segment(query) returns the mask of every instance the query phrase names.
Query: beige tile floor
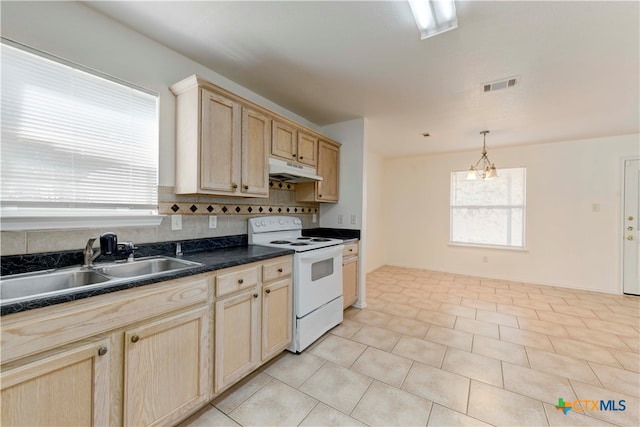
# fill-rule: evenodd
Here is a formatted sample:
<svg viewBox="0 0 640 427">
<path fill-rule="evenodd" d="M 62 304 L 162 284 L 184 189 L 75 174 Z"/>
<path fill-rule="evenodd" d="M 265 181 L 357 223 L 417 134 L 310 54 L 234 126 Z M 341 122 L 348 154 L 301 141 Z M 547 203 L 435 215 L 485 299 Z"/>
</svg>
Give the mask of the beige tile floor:
<svg viewBox="0 0 640 427">
<path fill-rule="evenodd" d="M 300 355 L 286 353 L 223 395 L 185 422 L 183 426 L 267 426 L 286 425 L 319 426 L 363 425 L 378 426 L 449 426 L 488 425 L 579 426 L 640 426 L 640 298 L 394 267 L 383 267 L 367 276 L 367 307 L 362 310 L 349 308 L 342 323 Z M 575 410 L 565 415 L 554 407 L 560 396 L 566 401 L 585 400 L 625 400 L 626 411 Z"/>
</svg>

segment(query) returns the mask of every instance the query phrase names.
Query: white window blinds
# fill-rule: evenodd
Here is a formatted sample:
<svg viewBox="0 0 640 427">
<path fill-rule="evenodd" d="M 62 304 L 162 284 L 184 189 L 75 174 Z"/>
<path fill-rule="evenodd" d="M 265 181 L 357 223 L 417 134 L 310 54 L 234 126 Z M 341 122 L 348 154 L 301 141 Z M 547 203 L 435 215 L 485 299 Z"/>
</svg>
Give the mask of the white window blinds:
<svg viewBox="0 0 640 427">
<path fill-rule="evenodd" d="M 146 211 L 153 214 L 157 209 L 158 152 L 158 129 L 157 96 L 121 83 L 89 73 L 71 64 L 10 46 L 3 41 L 1 45 L 2 76 L 1 101 L 1 198 L 3 213 L 9 208 L 32 210 L 33 208 L 72 211 Z"/>
<path fill-rule="evenodd" d="M 467 180 L 468 171 L 451 172 L 451 199 L 450 242 L 456 244 L 486 245 L 524 248 L 525 214 L 525 199 L 526 189 L 525 184 L 526 168 L 506 168 L 498 170 L 499 177 L 491 180 Z"/>
</svg>

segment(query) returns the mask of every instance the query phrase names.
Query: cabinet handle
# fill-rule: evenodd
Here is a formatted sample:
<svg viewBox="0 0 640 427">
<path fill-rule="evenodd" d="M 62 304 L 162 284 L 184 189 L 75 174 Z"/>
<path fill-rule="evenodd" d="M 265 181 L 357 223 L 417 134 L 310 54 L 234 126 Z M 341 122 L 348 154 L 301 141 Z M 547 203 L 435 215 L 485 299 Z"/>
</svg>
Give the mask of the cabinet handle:
<svg viewBox="0 0 640 427">
<path fill-rule="evenodd" d="M 249 188 L 249 186 L 247 185 L 243 185 L 243 188 L 246 190 L 250 189 Z"/>
<path fill-rule="evenodd" d="M 232 183 L 232 188 L 235 189 L 239 188 L 238 187 L 238 185 L 234 183 L 233 185 Z"/>
<path fill-rule="evenodd" d="M 271 291 L 271 289 L 266 289 L 265 291 L 268 295 Z"/>
<path fill-rule="evenodd" d="M 254 293 L 253 296 L 254 298 L 258 298 L 259 296 L 259 294 L 258 293 Z"/>
<path fill-rule="evenodd" d="M 277 272 L 278 271 L 280 273 L 284 272 L 283 271 L 283 269 L 282 268 L 278 268 Z"/>
<path fill-rule="evenodd" d="M 318 197 L 321 198 L 322 196 L 322 194 L 319 194 Z"/>
<path fill-rule="evenodd" d="M 298 156 L 296 154 L 292 154 L 292 157 L 296 158 L 294 157 Z"/>
<path fill-rule="evenodd" d="M 131 342 L 134 343 L 138 342 L 140 338 L 138 335 L 133 335 L 131 338 Z"/>
<path fill-rule="evenodd" d="M 243 284 L 244 280 L 243 279 L 239 279 L 238 282 L 238 284 Z"/>
<path fill-rule="evenodd" d="M 353 252 L 353 251 L 352 247 L 350 250 L 349 248 L 349 252 Z"/>
<path fill-rule="evenodd" d="M 303 156 L 300 156 L 299 159 L 302 160 L 303 158 Z"/>
<path fill-rule="evenodd" d="M 101 356 L 105 355 L 108 351 L 107 347 L 103 347 L 105 346 L 98 348 L 98 355 Z"/>
</svg>

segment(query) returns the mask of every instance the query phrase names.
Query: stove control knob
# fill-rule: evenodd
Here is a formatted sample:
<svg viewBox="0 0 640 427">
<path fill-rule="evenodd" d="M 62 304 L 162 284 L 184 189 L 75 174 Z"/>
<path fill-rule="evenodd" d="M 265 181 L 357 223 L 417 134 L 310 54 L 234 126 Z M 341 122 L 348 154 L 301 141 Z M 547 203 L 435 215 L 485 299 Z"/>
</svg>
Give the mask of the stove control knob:
<svg viewBox="0 0 640 427">
<path fill-rule="evenodd" d="M 266 226 L 266 222 L 264 221 L 265 220 L 261 221 L 261 225 L 263 226 Z"/>
<path fill-rule="evenodd" d="M 260 227 L 261 223 L 260 225 L 260 222 L 256 222 L 258 221 L 254 222 L 254 224 L 256 228 Z"/>
<path fill-rule="evenodd" d="M 284 219 L 280 219 L 279 221 L 280 225 L 284 225 L 285 221 Z"/>
</svg>

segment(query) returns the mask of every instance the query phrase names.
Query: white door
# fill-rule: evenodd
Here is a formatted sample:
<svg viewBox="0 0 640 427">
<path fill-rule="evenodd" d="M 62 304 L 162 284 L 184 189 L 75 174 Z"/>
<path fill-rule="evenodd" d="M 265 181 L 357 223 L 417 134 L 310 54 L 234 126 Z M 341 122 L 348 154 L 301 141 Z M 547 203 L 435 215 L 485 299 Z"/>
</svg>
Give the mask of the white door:
<svg viewBox="0 0 640 427">
<path fill-rule="evenodd" d="M 623 292 L 629 294 L 640 295 L 640 235 L 639 231 L 640 221 L 640 211 L 639 207 L 640 191 L 640 160 L 625 160 L 624 191 L 624 215 L 623 224 L 624 228 L 623 233 L 624 238 L 623 251 Z"/>
</svg>

